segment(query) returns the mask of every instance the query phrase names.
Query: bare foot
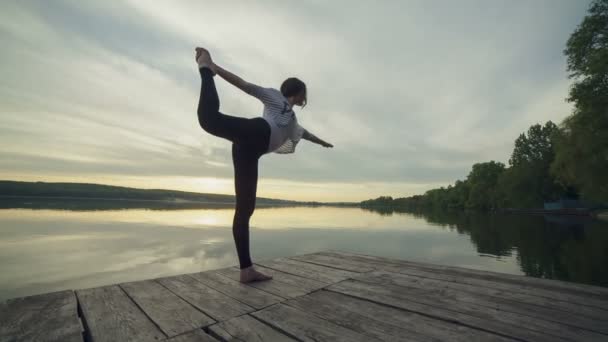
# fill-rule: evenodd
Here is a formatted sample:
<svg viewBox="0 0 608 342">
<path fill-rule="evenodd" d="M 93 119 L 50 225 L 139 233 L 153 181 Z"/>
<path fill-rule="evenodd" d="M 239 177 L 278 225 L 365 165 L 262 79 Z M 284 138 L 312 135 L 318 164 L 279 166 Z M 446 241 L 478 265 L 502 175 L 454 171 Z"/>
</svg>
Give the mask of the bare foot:
<svg viewBox="0 0 608 342">
<path fill-rule="evenodd" d="M 240 282 L 243 283 L 247 283 L 256 281 L 260 281 L 269 280 L 273 278 L 272 276 L 261 273 L 254 269 L 252 265 L 249 267 L 241 270 L 240 278 Z"/>
<path fill-rule="evenodd" d="M 199 68 L 206 67 L 208 67 L 212 72 L 214 76 L 216 74 L 214 66 L 214 64 L 209 53 L 206 49 L 200 47 L 196 47 L 195 50 L 196 52 L 195 59 L 198 64 Z"/>
</svg>

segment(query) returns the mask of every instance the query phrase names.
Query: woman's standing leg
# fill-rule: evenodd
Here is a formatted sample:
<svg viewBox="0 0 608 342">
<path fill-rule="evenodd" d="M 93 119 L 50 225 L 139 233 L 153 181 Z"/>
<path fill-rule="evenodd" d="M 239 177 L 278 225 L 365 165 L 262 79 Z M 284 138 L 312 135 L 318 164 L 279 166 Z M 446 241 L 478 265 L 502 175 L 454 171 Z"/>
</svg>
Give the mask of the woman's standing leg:
<svg viewBox="0 0 608 342">
<path fill-rule="evenodd" d="M 233 234 L 235 241 L 239 258 L 240 266 L 240 270 L 252 266 L 249 245 L 249 221 L 255 209 L 258 171 L 258 160 L 247 153 L 244 147 L 234 143 L 232 147 L 236 201 L 236 208 L 233 221 Z"/>
<path fill-rule="evenodd" d="M 258 166 L 259 154 L 248 145 L 232 144 L 232 150 L 235 180 L 236 208 L 233 223 L 233 236 L 235 241 L 241 272 L 241 282 L 247 282 L 257 280 L 265 280 L 273 278 L 253 270 L 250 253 L 249 222 L 255 209 L 258 174 Z"/>
</svg>

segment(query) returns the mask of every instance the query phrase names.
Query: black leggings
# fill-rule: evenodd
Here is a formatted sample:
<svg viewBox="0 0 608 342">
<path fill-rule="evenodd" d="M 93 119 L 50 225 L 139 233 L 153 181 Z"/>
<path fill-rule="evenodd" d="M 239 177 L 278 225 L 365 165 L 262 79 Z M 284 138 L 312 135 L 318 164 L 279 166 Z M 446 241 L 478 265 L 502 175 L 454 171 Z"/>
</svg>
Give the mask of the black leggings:
<svg viewBox="0 0 608 342">
<path fill-rule="evenodd" d="M 232 142 L 232 156 L 234 168 L 236 203 L 236 208 L 233 223 L 233 233 L 241 270 L 252 265 L 249 248 L 249 221 L 255 209 L 257 181 L 258 177 L 258 160 L 267 151 L 270 137 L 270 127 L 263 117 L 249 118 L 234 117 L 219 112 L 219 100 L 211 70 L 206 67 L 198 69 L 201 75 L 202 83 L 198 109 L 198 117 L 201 127 L 207 132 L 218 137 L 224 138 Z"/>
</svg>

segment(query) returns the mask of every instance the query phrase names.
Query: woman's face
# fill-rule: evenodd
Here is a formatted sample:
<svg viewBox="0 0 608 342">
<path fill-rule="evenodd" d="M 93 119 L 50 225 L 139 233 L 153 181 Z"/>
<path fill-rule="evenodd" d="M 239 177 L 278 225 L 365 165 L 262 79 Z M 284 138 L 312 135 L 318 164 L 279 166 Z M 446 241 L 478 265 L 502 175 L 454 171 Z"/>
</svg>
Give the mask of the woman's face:
<svg viewBox="0 0 608 342">
<path fill-rule="evenodd" d="M 300 93 L 295 97 L 295 102 L 294 100 L 295 105 L 301 106 L 305 103 L 304 102 L 306 95 L 305 97 L 305 93 L 304 91 Z"/>
</svg>

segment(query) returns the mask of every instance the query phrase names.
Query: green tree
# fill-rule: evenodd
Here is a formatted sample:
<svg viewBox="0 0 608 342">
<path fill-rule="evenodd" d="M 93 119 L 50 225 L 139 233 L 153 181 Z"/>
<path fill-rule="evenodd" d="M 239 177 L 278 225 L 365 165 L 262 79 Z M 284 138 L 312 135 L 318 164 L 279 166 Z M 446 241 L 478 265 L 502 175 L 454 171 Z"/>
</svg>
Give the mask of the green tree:
<svg viewBox="0 0 608 342">
<path fill-rule="evenodd" d="M 469 195 L 466 203 L 466 207 L 476 209 L 487 210 L 497 208 L 502 201 L 501 198 L 501 194 L 497 186 L 499 177 L 505 170 L 505 165 L 499 162 L 491 161 L 489 162 L 473 164 L 472 170 L 467 177 L 467 182 L 469 185 Z"/>
<path fill-rule="evenodd" d="M 588 14 L 567 41 L 567 46 L 564 52 L 567 58 L 569 77 L 574 80 L 567 101 L 574 103 L 574 111 L 562 124 L 562 132 L 556 137 L 556 155 L 551 170 L 565 186 L 573 185 L 579 189 L 583 198 L 605 202 L 608 198 L 608 0 L 596 0 L 591 3 Z"/>
<path fill-rule="evenodd" d="M 558 127 L 551 121 L 549 121 L 543 126 L 536 124 L 529 128 L 527 134 L 523 133 L 515 140 L 515 145 L 514 150 L 509 160 L 510 166 L 516 166 L 527 165 L 537 163 L 543 163 L 541 164 L 551 163 L 554 157 L 553 142 L 554 137 L 558 130 Z"/>
<path fill-rule="evenodd" d="M 448 207 L 455 209 L 463 209 L 465 206 L 468 199 L 469 193 L 469 187 L 467 181 L 456 180 L 454 187 L 449 186 L 448 199 Z"/>
<path fill-rule="evenodd" d="M 542 207 L 545 200 L 556 200 L 564 194 L 564 187 L 557 182 L 550 172 L 550 167 L 555 157 L 554 140 L 560 129 L 553 122 L 549 121 L 543 126 L 536 124 L 530 127 L 526 133 L 522 133 L 515 141 L 515 146 L 509 161 L 510 167 L 499 179 L 500 188 L 504 196 L 504 201 L 501 206 L 508 207 L 523 208 Z"/>
</svg>

